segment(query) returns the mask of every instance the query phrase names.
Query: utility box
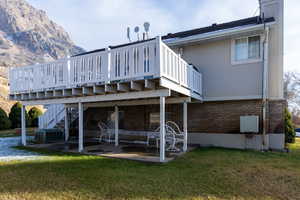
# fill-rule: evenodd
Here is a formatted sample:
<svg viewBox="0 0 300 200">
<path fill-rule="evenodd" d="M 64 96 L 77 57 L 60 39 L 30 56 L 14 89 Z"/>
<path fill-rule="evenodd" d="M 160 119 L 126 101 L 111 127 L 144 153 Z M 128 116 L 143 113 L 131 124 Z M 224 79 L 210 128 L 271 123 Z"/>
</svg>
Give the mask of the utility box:
<svg viewBox="0 0 300 200">
<path fill-rule="evenodd" d="M 258 133 L 259 131 L 259 116 L 255 116 L 254 115 L 250 116 L 240 116 L 240 132 L 243 133 Z"/>
</svg>

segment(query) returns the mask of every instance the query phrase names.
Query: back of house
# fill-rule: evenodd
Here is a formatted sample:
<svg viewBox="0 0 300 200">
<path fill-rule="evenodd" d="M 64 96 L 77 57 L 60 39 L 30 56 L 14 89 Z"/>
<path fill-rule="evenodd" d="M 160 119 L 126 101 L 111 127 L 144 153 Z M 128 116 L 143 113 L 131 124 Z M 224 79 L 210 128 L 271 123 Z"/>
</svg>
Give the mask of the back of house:
<svg viewBox="0 0 300 200">
<path fill-rule="evenodd" d="M 83 129 L 85 137 L 93 137 L 99 133 L 99 122 L 112 123 L 116 118 L 115 113 L 119 112 L 117 130 L 124 130 L 134 132 L 152 132 L 166 122 L 171 121 L 177 124 L 187 135 L 187 143 L 208 146 L 244 149 L 284 149 L 284 123 L 283 116 L 285 105 L 283 93 L 283 0 L 260 0 L 260 16 L 249 18 L 176 33 L 171 33 L 164 36 L 98 50 L 78 55 L 48 64 L 12 69 L 10 73 L 11 99 L 21 101 L 26 105 L 50 105 L 48 111 L 40 119 L 40 128 L 52 128 L 66 120 L 64 109 L 68 108 L 71 115 L 74 108 L 79 108 L 79 115 L 69 116 L 68 120 L 76 122 L 75 128 L 79 129 L 80 151 L 82 147 Z M 39 76 L 35 81 L 34 74 Z"/>
</svg>

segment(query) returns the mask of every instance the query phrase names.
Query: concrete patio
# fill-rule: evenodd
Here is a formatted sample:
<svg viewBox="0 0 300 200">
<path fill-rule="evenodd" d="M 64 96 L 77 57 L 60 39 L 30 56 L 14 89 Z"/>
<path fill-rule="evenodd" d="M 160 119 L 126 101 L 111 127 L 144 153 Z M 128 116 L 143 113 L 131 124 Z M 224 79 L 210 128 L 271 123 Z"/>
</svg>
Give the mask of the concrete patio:
<svg viewBox="0 0 300 200">
<path fill-rule="evenodd" d="M 138 161 L 145 162 L 159 163 L 160 161 L 159 153 L 159 149 L 152 145 L 148 146 L 141 144 L 136 144 L 120 143 L 119 146 L 116 146 L 112 143 L 100 143 L 92 139 L 84 141 L 84 151 L 79 154 L 88 155 L 94 155 L 112 158 L 125 159 Z M 32 148 L 49 150 L 52 151 L 56 151 L 70 153 L 78 153 L 78 141 L 70 141 L 66 143 L 64 142 L 51 143 L 49 144 L 29 144 L 28 147 Z M 164 163 L 171 161 L 184 154 L 183 152 L 166 152 L 166 158 Z M 197 147 L 189 146 L 188 151 L 195 149 Z"/>
</svg>

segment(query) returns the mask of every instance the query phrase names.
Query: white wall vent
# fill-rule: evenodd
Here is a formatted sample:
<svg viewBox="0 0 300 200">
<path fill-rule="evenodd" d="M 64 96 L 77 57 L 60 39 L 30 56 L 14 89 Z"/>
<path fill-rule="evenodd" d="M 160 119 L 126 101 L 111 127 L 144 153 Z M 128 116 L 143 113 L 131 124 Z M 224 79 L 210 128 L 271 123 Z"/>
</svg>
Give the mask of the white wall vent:
<svg viewBox="0 0 300 200">
<path fill-rule="evenodd" d="M 258 133 L 259 131 L 259 116 L 240 116 L 240 132 L 243 133 Z"/>
</svg>

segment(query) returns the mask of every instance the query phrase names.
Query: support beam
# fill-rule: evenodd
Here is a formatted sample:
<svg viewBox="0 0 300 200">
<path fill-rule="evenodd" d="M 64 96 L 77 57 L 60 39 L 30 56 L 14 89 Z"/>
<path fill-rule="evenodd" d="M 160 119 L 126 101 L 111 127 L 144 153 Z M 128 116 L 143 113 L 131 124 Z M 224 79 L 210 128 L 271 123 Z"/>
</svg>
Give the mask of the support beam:
<svg viewBox="0 0 300 200">
<path fill-rule="evenodd" d="M 144 88 L 142 88 L 142 84 L 135 81 L 131 81 L 130 84 L 130 89 L 136 91 L 140 91 Z"/>
<path fill-rule="evenodd" d="M 29 96 L 29 94 L 25 93 L 27 94 L 23 93 L 25 94 L 21 94 L 21 99 L 24 100 L 28 100 Z"/>
<path fill-rule="evenodd" d="M 38 91 L 37 96 L 38 99 L 45 98 L 45 92 L 39 92 Z"/>
<path fill-rule="evenodd" d="M 87 103 L 90 102 L 111 101 L 131 100 L 135 99 L 139 99 L 144 98 L 142 99 L 151 98 L 156 98 L 161 96 L 165 96 L 166 97 L 171 95 L 171 93 L 169 89 L 157 89 L 159 90 L 143 91 L 137 92 L 119 93 L 115 94 L 97 95 L 92 96 L 72 97 L 65 98 L 49 99 L 30 101 L 23 101 L 24 106 L 25 105 L 38 105 L 59 104 L 70 104 L 74 103 L 83 102 Z"/>
<path fill-rule="evenodd" d="M 117 92 L 117 88 L 116 85 L 105 85 L 105 92 L 108 93 L 116 93 Z"/>
<path fill-rule="evenodd" d="M 83 106 L 82 102 L 79 102 L 78 104 L 79 120 L 78 119 L 79 123 L 78 129 L 79 135 L 79 144 L 78 149 L 79 147 L 78 151 L 80 152 L 83 152 Z"/>
<path fill-rule="evenodd" d="M 72 96 L 72 89 L 64 89 L 63 92 L 63 96 Z"/>
<path fill-rule="evenodd" d="M 130 87 L 129 89 L 129 83 L 118 83 L 117 86 L 117 90 L 123 92 L 129 92 Z"/>
<path fill-rule="evenodd" d="M 155 82 L 150 80 L 145 80 L 145 89 L 151 89 L 151 90 L 155 89 Z"/>
<path fill-rule="evenodd" d="M 53 95 L 55 97 L 62 97 L 63 95 L 63 91 L 61 90 L 54 90 Z"/>
<path fill-rule="evenodd" d="M 65 104 L 65 121 L 64 119 L 65 125 L 64 124 L 65 132 L 65 142 L 67 142 L 69 138 L 69 126 L 68 111 L 68 106 L 67 108 Z"/>
<path fill-rule="evenodd" d="M 160 162 L 164 162 L 165 160 L 165 97 L 160 97 Z"/>
<path fill-rule="evenodd" d="M 81 96 L 82 94 L 82 88 L 72 88 L 72 95 L 75 96 Z"/>
<path fill-rule="evenodd" d="M 94 95 L 93 88 L 94 87 L 83 87 L 83 91 L 82 89 L 83 95 Z"/>
<path fill-rule="evenodd" d="M 187 136 L 188 138 L 187 133 L 187 102 L 184 102 L 183 105 L 183 126 L 184 138 L 183 151 L 186 152 L 187 150 Z"/>
<path fill-rule="evenodd" d="M 45 91 L 45 97 L 48 98 L 53 97 L 53 91 Z"/>
<path fill-rule="evenodd" d="M 35 99 L 37 97 L 37 93 L 29 93 L 29 99 Z"/>
<path fill-rule="evenodd" d="M 105 94 L 105 91 L 103 86 L 94 86 L 93 88 L 93 92 L 96 94 Z"/>
<path fill-rule="evenodd" d="M 115 106 L 115 146 L 119 146 L 119 136 L 118 138 L 119 134 L 119 111 L 118 106 Z"/>
<path fill-rule="evenodd" d="M 21 110 L 21 141 L 23 146 L 26 146 L 27 145 L 26 138 L 26 118 L 25 116 L 26 108 L 23 104 Z"/>
</svg>

